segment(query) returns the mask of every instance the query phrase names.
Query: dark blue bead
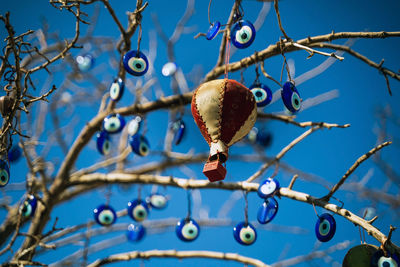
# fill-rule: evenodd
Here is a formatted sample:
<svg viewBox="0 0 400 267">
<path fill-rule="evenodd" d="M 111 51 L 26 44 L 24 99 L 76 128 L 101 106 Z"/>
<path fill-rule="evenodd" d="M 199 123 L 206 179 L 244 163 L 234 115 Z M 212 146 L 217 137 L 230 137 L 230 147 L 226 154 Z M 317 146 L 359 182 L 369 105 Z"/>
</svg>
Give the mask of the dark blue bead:
<svg viewBox="0 0 400 267">
<path fill-rule="evenodd" d="M 11 163 L 15 162 L 21 157 L 22 153 L 22 149 L 17 145 L 13 145 L 9 151 L 8 154 L 8 159 Z"/>
<path fill-rule="evenodd" d="M 127 237 L 129 241 L 136 242 L 142 240 L 145 235 L 146 231 L 145 227 L 144 227 L 140 224 L 130 224 L 128 227 L 126 234 Z"/>
<path fill-rule="evenodd" d="M 146 156 L 149 154 L 150 150 L 150 146 L 148 141 L 144 136 L 137 133 L 137 134 L 134 135 L 129 137 L 129 142 L 132 149 L 134 153 L 140 156 Z"/>
<path fill-rule="evenodd" d="M 315 232 L 318 240 L 322 242 L 326 242 L 332 239 L 335 233 L 336 229 L 336 223 L 334 217 L 328 213 L 324 213 L 318 217 L 315 227 Z"/>
<path fill-rule="evenodd" d="M 109 134 L 113 134 L 121 132 L 125 125 L 125 121 L 123 117 L 119 114 L 110 114 L 104 119 L 103 124 L 103 130 L 107 132 Z"/>
<path fill-rule="evenodd" d="M 145 74 L 148 71 L 149 65 L 147 58 L 142 52 L 135 50 L 133 50 L 126 53 L 123 58 L 123 64 L 126 71 L 132 75 L 137 76 L 141 76 Z"/>
<path fill-rule="evenodd" d="M 257 192 L 259 197 L 265 199 L 270 197 L 274 195 L 277 190 L 279 190 L 280 186 L 279 181 L 273 178 L 268 178 L 260 184 Z"/>
<path fill-rule="evenodd" d="M 281 90 L 281 95 L 283 102 L 287 109 L 293 113 L 294 113 L 298 112 L 301 108 L 301 99 L 299 94 L 296 88 L 292 82 L 286 82 L 283 87 L 282 92 Z"/>
<path fill-rule="evenodd" d="M 272 100 L 272 92 L 270 88 L 264 84 L 260 83 L 256 83 L 252 85 L 249 88 L 253 94 L 255 98 L 257 105 L 257 107 L 264 107 L 269 104 Z"/>
<path fill-rule="evenodd" d="M 400 262 L 399 257 L 396 253 L 391 253 L 390 251 L 386 251 L 386 257 L 384 251 L 380 249 L 374 253 L 371 258 L 371 267 L 395 267 L 400 266 Z"/>
<path fill-rule="evenodd" d="M 110 151 L 111 147 L 111 143 L 109 135 L 106 131 L 102 131 L 97 134 L 96 145 L 97 145 L 97 149 L 101 155 L 108 155 Z"/>
<path fill-rule="evenodd" d="M 241 222 L 235 226 L 233 230 L 233 234 L 235 239 L 239 244 L 246 245 L 250 245 L 254 243 L 256 241 L 257 237 L 257 233 L 255 227 L 249 223 L 248 222 L 247 226 L 245 222 Z"/>
<path fill-rule="evenodd" d="M 129 216 L 134 220 L 138 222 L 140 222 L 146 219 L 148 215 L 149 211 L 149 209 L 147 204 L 145 201 L 138 199 L 136 199 L 129 202 L 128 203 L 127 211 Z"/>
<path fill-rule="evenodd" d="M 211 40 L 214 39 L 218 32 L 221 26 L 221 23 L 219 21 L 215 21 L 209 28 L 209 29 L 206 35 L 207 40 Z"/>
<path fill-rule="evenodd" d="M 191 218 L 187 219 L 186 218 L 179 221 L 176 226 L 176 233 L 179 239 L 186 242 L 190 242 L 196 240 L 200 233 L 200 228 L 198 224 L 195 220 Z"/>
<path fill-rule="evenodd" d="M 29 195 L 20 206 L 19 209 L 19 211 L 23 217 L 30 217 L 34 215 L 37 205 L 37 200 L 33 195 Z"/>
<path fill-rule="evenodd" d="M 0 160 L 0 187 L 3 187 L 7 185 L 9 181 L 10 177 L 10 171 L 8 165 L 4 160 Z"/>
<path fill-rule="evenodd" d="M 123 94 L 124 90 L 124 83 L 122 79 L 120 78 L 116 78 L 112 84 L 111 83 L 110 90 L 110 97 L 113 101 L 117 101 L 120 100 Z"/>
<path fill-rule="evenodd" d="M 102 204 L 95 209 L 94 210 L 94 215 L 95 221 L 99 224 L 103 226 L 109 226 L 115 223 L 117 216 L 115 211 L 111 206 Z"/>
<path fill-rule="evenodd" d="M 252 23 L 246 20 L 240 20 L 234 24 L 231 30 L 231 34 L 230 37 L 233 45 L 239 49 L 243 49 L 248 47 L 252 44 L 254 40 L 256 35 L 256 31 Z"/>
<path fill-rule="evenodd" d="M 273 220 L 276 215 L 278 211 L 278 203 L 275 198 L 271 197 L 269 198 L 267 198 L 260 207 L 257 214 L 257 219 L 260 224 L 264 224 L 268 223 Z"/>
<path fill-rule="evenodd" d="M 185 130 L 186 129 L 185 124 L 182 119 L 179 119 L 172 123 L 172 130 L 174 134 L 174 137 L 173 142 L 177 145 L 179 144 L 184 136 Z"/>
</svg>

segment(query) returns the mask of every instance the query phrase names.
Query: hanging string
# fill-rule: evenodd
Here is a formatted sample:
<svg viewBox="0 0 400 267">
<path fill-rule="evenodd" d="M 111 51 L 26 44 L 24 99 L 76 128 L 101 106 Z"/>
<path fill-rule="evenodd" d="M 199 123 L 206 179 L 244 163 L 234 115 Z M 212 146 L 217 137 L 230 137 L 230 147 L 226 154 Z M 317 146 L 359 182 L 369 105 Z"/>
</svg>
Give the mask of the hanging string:
<svg viewBox="0 0 400 267">
<path fill-rule="evenodd" d="M 140 49 L 140 45 L 142 36 L 142 27 L 140 22 L 139 27 L 138 39 L 137 44 L 137 50 L 139 53 Z"/>
<path fill-rule="evenodd" d="M 109 185 L 108 187 L 107 185 L 106 194 L 105 192 L 106 202 L 106 206 L 109 206 L 110 202 L 110 198 L 112 193 L 111 190 L 111 185 Z"/>
<path fill-rule="evenodd" d="M 226 34 L 226 47 L 225 51 L 226 49 L 225 60 L 225 79 L 228 79 L 228 69 L 230 54 L 230 43 L 229 36 L 230 35 Z"/>
<path fill-rule="evenodd" d="M 138 185 L 138 200 L 141 200 L 141 196 L 142 186 L 140 185 Z"/>
<path fill-rule="evenodd" d="M 260 77 L 259 70 L 259 63 L 257 63 L 255 67 L 256 77 L 254 83 L 255 84 L 260 84 L 259 77 Z"/>
<path fill-rule="evenodd" d="M 244 68 L 241 67 L 240 76 L 241 76 L 240 83 L 243 84 L 244 84 L 244 74 L 243 76 L 244 72 Z"/>
<path fill-rule="evenodd" d="M 188 211 L 186 218 L 186 221 L 189 221 L 190 220 L 192 211 L 191 210 L 191 190 L 189 189 L 190 190 L 186 190 L 187 195 Z"/>
<path fill-rule="evenodd" d="M 312 203 L 314 210 L 314 211 L 318 218 L 320 218 L 320 217 L 317 212 L 315 206 L 314 202 L 313 201 Z"/>
<path fill-rule="evenodd" d="M 212 25 L 210 18 L 210 9 L 212 1 L 212 0 L 209 1 L 208 10 L 208 20 L 210 25 Z"/>
<path fill-rule="evenodd" d="M 245 225 L 247 228 L 248 224 L 248 201 L 247 196 L 248 192 L 246 192 L 248 191 L 244 192 L 245 207 L 244 211 L 245 219 Z"/>
</svg>

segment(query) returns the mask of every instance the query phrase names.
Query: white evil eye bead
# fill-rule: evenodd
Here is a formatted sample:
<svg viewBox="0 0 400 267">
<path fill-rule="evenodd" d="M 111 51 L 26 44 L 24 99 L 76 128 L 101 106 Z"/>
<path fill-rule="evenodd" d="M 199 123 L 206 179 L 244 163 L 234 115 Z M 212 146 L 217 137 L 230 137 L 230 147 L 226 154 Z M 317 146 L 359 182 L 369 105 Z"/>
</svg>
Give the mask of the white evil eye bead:
<svg viewBox="0 0 400 267">
<path fill-rule="evenodd" d="M 254 127 L 249 131 L 249 132 L 247 136 L 248 139 L 250 143 L 254 144 L 256 141 L 257 136 L 258 132 L 258 128 Z"/>
<path fill-rule="evenodd" d="M 400 265 L 399 256 L 394 253 L 390 253 L 388 250 L 386 256 L 382 250 L 378 250 L 372 255 L 371 262 L 371 266 L 374 267 L 399 267 Z"/>
<path fill-rule="evenodd" d="M 215 21 L 209 28 L 207 32 L 206 37 L 207 40 L 211 40 L 214 39 L 218 32 L 221 26 L 221 23 L 219 21 Z"/>
<path fill-rule="evenodd" d="M 11 163 L 15 162 L 21 157 L 22 153 L 22 152 L 21 148 L 17 145 L 13 145 L 9 151 L 8 152 L 8 161 Z"/>
<path fill-rule="evenodd" d="M 119 114 L 111 114 L 104 118 L 103 124 L 103 128 L 107 133 L 112 134 L 118 133 L 122 130 L 125 125 L 125 121 L 123 117 Z"/>
<path fill-rule="evenodd" d="M 185 131 L 185 124 L 182 119 L 178 119 L 172 123 L 172 130 L 174 134 L 174 137 L 173 142 L 177 145 L 180 143 L 184 135 Z"/>
<path fill-rule="evenodd" d="M 277 180 L 273 178 L 269 178 L 260 184 L 257 192 L 259 197 L 264 199 L 267 198 L 271 197 L 277 190 L 279 190 L 280 185 L 278 181 L 279 180 Z"/>
<path fill-rule="evenodd" d="M 253 42 L 255 38 L 256 34 L 256 31 L 252 23 L 246 20 L 240 20 L 234 24 L 231 30 L 231 40 L 233 45 L 238 48 L 241 49 L 249 47 Z"/>
<path fill-rule="evenodd" d="M 3 187 L 7 185 L 9 181 L 10 175 L 10 173 L 9 168 L 7 164 L 4 160 L 0 160 L 0 187 Z"/>
<path fill-rule="evenodd" d="M 83 54 L 85 55 L 80 55 L 76 57 L 76 61 L 78 65 L 79 70 L 83 72 L 85 72 L 89 70 L 93 67 L 95 61 L 93 56 L 90 54 Z"/>
<path fill-rule="evenodd" d="M 102 131 L 98 133 L 96 137 L 97 137 L 96 142 L 98 152 L 103 155 L 107 155 L 110 153 L 111 149 L 111 143 L 110 138 L 107 132 L 106 131 Z"/>
<path fill-rule="evenodd" d="M 175 74 L 177 70 L 177 66 L 176 63 L 172 62 L 167 62 L 162 68 L 162 72 L 163 76 L 167 77 L 170 76 L 174 75 Z"/>
<path fill-rule="evenodd" d="M 301 103 L 302 101 L 298 92 L 296 88 L 292 82 L 286 82 L 283 87 L 282 91 L 281 92 L 281 96 L 284 104 L 287 109 L 293 113 L 294 113 L 298 112 L 301 108 Z"/>
<path fill-rule="evenodd" d="M 332 239 L 335 233 L 336 229 L 336 224 L 335 220 L 332 215 L 328 214 L 329 213 L 325 213 L 321 215 L 318 217 L 315 227 L 315 232 L 318 240 L 322 242 L 326 242 Z"/>
<path fill-rule="evenodd" d="M 33 216 L 37 206 L 37 200 L 33 195 L 29 195 L 20 206 L 19 209 L 19 211 L 24 218 L 25 216 L 25 218 Z"/>
<path fill-rule="evenodd" d="M 146 232 L 145 227 L 144 227 L 140 224 L 130 224 L 128 227 L 126 234 L 127 237 L 129 241 L 136 242 L 142 240 L 145 235 Z"/>
<path fill-rule="evenodd" d="M 144 75 L 147 71 L 149 66 L 147 58 L 142 52 L 135 50 L 133 50 L 126 53 L 123 58 L 123 64 L 126 71 L 132 75 L 136 76 L 140 76 Z"/>
<path fill-rule="evenodd" d="M 161 194 L 157 193 L 153 194 L 151 194 L 146 200 L 149 205 L 153 208 L 158 209 L 164 209 L 166 206 L 168 201 L 167 197 Z"/>
<path fill-rule="evenodd" d="M 148 141 L 144 136 L 137 133 L 137 134 L 134 135 L 129 137 L 129 142 L 132 149 L 134 153 L 140 156 L 146 156 L 149 154 L 150 150 L 150 146 Z"/>
<path fill-rule="evenodd" d="M 132 136 L 136 134 L 140 129 L 143 122 L 142 118 L 140 116 L 136 116 L 134 119 L 129 122 L 128 127 L 128 134 Z"/>
<path fill-rule="evenodd" d="M 147 204 L 143 201 L 139 199 L 138 199 L 128 202 L 128 207 L 127 212 L 128 210 L 128 215 L 134 220 L 138 222 L 140 222 L 146 219 L 148 215 L 149 211 Z"/>
<path fill-rule="evenodd" d="M 103 204 L 94 209 L 94 215 L 95 221 L 99 224 L 103 226 L 109 226 L 115 223 L 117 216 L 115 211 L 111 206 Z"/>
<path fill-rule="evenodd" d="M 195 240 L 199 235 L 200 231 L 200 228 L 196 221 L 192 219 L 191 219 L 186 218 L 179 221 L 176 226 L 176 233 L 179 239 L 186 242 L 190 242 Z"/>
<path fill-rule="evenodd" d="M 266 199 L 259 209 L 257 215 L 257 219 L 260 224 L 266 224 L 273 220 L 277 213 L 279 208 L 278 203 L 275 198 L 271 197 Z"/>
<path fill-rule="evenodd" d="M 258 83 L 251 85 L 249 88 L 253 94 L 255 98 L 257 106 L 258 107 L 264 107 L 270 103 L 272 99 L 272 93 L 271 89 L 267 86 L 263 84 L 259 83 Z"/>
<path fill-rule="evenodd" d="M 111 83 L 110 90 L 110 98 L 114 101 L 118 101 L 122 97 L 124 90 L 124 83 L 122 79 L 120 78 L 116 78 L 112 84 Z"/>
<path fill-rule="evenodd" d="M 241 222 L 235 226 L 233 230 L 233 234 L 236 241 L 240 244 L 245 245 L 249 245 L 253 244 L 256 240 L 257 238 L 257 234 L 256 230 L 253 225 L 249 223 L 245 224 L 245 222 Z"/>
</svg>

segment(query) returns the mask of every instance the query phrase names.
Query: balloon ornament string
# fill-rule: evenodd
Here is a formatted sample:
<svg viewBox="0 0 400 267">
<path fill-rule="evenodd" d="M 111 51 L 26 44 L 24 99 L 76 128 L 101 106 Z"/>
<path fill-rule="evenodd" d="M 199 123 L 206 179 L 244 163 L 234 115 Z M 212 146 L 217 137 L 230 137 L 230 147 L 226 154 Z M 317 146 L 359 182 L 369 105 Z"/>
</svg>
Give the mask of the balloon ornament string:
<svg viewBox="0 0 400 267">
<path fill-rule="evenodd" d="M 226 49 L 225 60 L 225 79 L 228 79 L 228 68 L 230 56 L 230 45 L 229 34 L 226 34 L 226 47 L 225 51 Z"/>
<path fill-rule="evenodd" d="M 190 190 L 186 190 L 187 195 L 188 211 L 186 218 L 186 221 L 189 221 L 191 217 L 192 210 L 191 209 L 191 192 Z"/>
<path fill-rule="evenodd" d="M 248 224 L 248 201 L 247 196 L 248 192 L 246 192 L 248 191 L 244 192 L 245 207 L 244 211 L 245 219 L 245 225 L 247 228 Z"/>
</svg>

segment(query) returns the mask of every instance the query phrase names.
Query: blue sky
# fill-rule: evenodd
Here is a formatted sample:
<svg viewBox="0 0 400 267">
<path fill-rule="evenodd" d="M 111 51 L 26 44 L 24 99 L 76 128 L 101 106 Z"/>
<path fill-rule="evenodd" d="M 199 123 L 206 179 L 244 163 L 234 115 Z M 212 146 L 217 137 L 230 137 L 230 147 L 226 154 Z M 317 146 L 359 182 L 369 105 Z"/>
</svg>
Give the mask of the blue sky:
<svg viewBox="0 0 400 267">
<path fill-rule="evenodd" d="M 390 78 L 393 96 L 389 96 L 384 78 L 377 70 L 344 53 L 345 60 L 336 62 L 323 73 L 296 87 L 304 100 L 335 89 L 339 91 L 339 97 L 299 113 L 295 121 L 322 121 L 342 124 L 351 123 L 351 128 L 318 131 L 299 144 L 283 158 L 283 162 L 301 170 L 324 178 L 330 183 L 337 182 L 357 158 L 376 145 L 376 136 L 373 130 L 378 126 L 377 110 L 387 105 L 399 116 L 400 83 Z M 268 264 L 282 258 L 288 258 L 309 253 L 316 247 L 323 249 L 349 239 L 353 245 L 360 243 L 358 229 L 351 223 L 336 215 L 337 228 L 335 237 L 329 243 L 317 244 L 314 232 L 314 225 L 317 218 L 312 206 L 282 198 L 279 202 L 279 211 L 270 228 L 263 229 L 257 223 L 258 237 L 257 243 L 247 247 L 237 244 L 232 235 L 232 225 L 221 227 L 203 227 L 198 239 L 192 243 L 183 243 L 176 238 L 174 229 L 169 228 L 162 232 L 148 235 L 141 243 L 134 244 L 125 242 L 89 256 L 89 262 L 106 255 L 133 250 L 166 249 L 187 250 L 208 250 L 239 253 L 246 256 L 257 258 Z M 288 35 L 295 40 L 317 35 L 343 31 L 399 31 L 400 1 L 306 1 L 283 0 L 279 4 L 283 25 Z M 175 47 L 176 62 L 185 74 L 197 69 L 203 77 L 216 63 L 221 35 L 209 42 L 205 38 L 193 39 L 195 34 L 208 30 L 207 6 L 209 1 L 196 1 L 194 14 L 187 24 L 190 32 L 181 36 Z M 56 32 L 65 38 L 71 38 L 74 33 L 73 18 L 65 11 L 58 11 L 45 1 L 25 1 L 5 1 L 0 8 L 1 14 L 11 11 L 11 21 L 17 33 L 40 29 L 43 18 L 49 23 L 49 32 Z M 186 1 L 151 1 L 143 14 L 143 35 L 141 48 L 146 54 L 156 33 L 151 16 L 156 14 L 165 33 L 170 36 L 186 7 Z M 59 227 L 85 223 L 92 218 L 92 209 L 105 201 L 105 189 L 100 189 L 79 197 L 55 209 L 52 218 L 59 217 Z M 400 40 L 393 38 L 380 40 L 358 39 L 352 48 L 377 62 L 385 58 L 384 66 L 395 71 L 399 70 L 400 55 L 398 51 Z M 233 53 L 231 63 L 279 41 L 280 34 L 272 4 L 271 9 L 253 44 L 249 48 Z M 267 156 L 274 156 L 286 145 L 305 130 L 276 121 L 266 123 L 259 120 L 256 125 L 269 130 L 273 136 L 273 144 L 264 151 Z M 151 211 L 149 220 L 157 220 L 165 218 L 183 218 L 187 213 L 185 189 L 165 188 L 171 198 L 167 208 L 162 211 Z M 168 123 L 168 114 L 163 109 L 147 115 L 147 137 L 150 141 L 153 151 L 162 151 L 163 140 Z M 145 95 L 150 100 L 156 100 L 156 89 L 161 89 L 165 95 L 171 95 L 170 79 L 161 75 L 161 68 L 167 62 L 166 45 L 157 37 L 157 56 L 151 63 L 158 81 Z M 197 152 L 207 152 L 208 147 L 194 123 L 188 105 L 183 117 L 188 126 L 187 135 L 181 144 L 173 149 L 184 154 L 192 148 Z M 216 217 L 223 203 L 230 198 L 232 192 L 217 190 L 201 190 L 202 209 L 212 218 Z M 372 189 L 381 189 L 388 180 L 370 160 L 365 163 L 350 177 L 349 182 L 359 181 L 372 168 L 373 176 L 366 185 Z M 295 78 L 314 68 L 327 59 L 318 54 L 307 60 L 307 52 L 300 51 L 285 55 L 295 62 Z M 260 163 L 246 163 L 231 160 L 227 162 L 228 173 L 226 181 L 238 181 L 246 179 L 260 167 Z M 144 266 L 222 266 L 222 261 L 197 259 L 189 260 L 162 259 L 144 260 Z M 74 109 L 71 118 L 77 120 L 73 131 L 69 133 L 69 143 L 77 136 L 81 127 L 97 113 L 99 102 Z M 93 52 L 96 56 L 96 65 L 92 73 L 107 87 L 117 72 L 108 64 L 110 55 Z M 344 207 L 359 215 L 362 209 L 371 205 L 369 200 L 359 199 L 352 188 L 344 191 L 339 191 L 336 196 L 345 203 Z M 94 35 L 119 38 L 118 29 L 104 8 L 100 6 L 100 13 Z M 375 225 L 387 235 L 390 223 L 398 227 L 400 222 L 398 213 L 394 212 L 385 204 L 376 205 L 379 217 Z M 112 186 L 111 204 L 118 210 L 123 210 L 128 202 L 137 196 L 137 186 L 122 190 L 120 186 Z M 210 20 L 226 21 L 233 1 L 213 0 Z M 78 160 L 77 168 L 87 167 L 102 159 L 95 149 L 95 142 L 93 138 Z M 50 264 L 81 248 L 80 243 L 68 247 L 42 254 L 37 259 Z M 327 192 L 321 185 L 299 179 L 293 189 L 321 197 Z M 127 22 L 125 12 L 135 8 L 134 1 L 112 1 L 112 6 L 124 26 Z M 395 142 L 381 154 L 399 173 L 399 145 Z M 242 3 L 247 21 L 254 21 L 263 4 L 257 1 L 247 0 Z M 10 184 L 24 181 L 28 169 L 23 159 L 11 167 L 12 176 Z M 279 79 L 282 65 L 282 57 L 278 56 L 265 60 L 265 66 L 270 75 Z M 243 220 L 244 201 L 241 197 L 228 214 L 233 223 Z M 258 207 L 262 202 L 254 192 L 249 197 L 249 220 L 255 221 Z M 254 149 L 242 142 L 231 148 L 231 154 L 255 154 Z M 131 155 L 129 159 L 130 168 L 158 159 L 154 153 L 146 159 Z M 62 157 L 61 150 L 54 146 L 47 158 L 57 167 Z M 117 106 L 131 105 L 134 100 L 132 85 Z M 54 130 L 49 117 L 45 125 L 45 132 L 38 140 L 45 143 Z M 256 76 L 252 65 L 243 74 L 245 85 L 250 86 Z M 188 172 L 181 169 L 168 169 L 160 174 L 186 178 Z M 123 235 L 124 230 L 110 234 L 94 236 L 90 243 Z M 280 170 L 277 177 L 283 187 L 289 184 L 291 174 Z M 283 106 L 280 100 L 265 108 L 264 112 L 282 112 Z M 187 166 L 198 179 L 205 179 L 201 172 L 202 164 Z M 15 202 L 23 195 L 24 191 L 12 191 L 5 188 L 4 192 Z M 35 81 L 45 88 L 46 72 L 35 75 Z M 399 133 L 398 126 L 389 124 L 389 133 L 398 139 Z M 65 72 L 55 75 L 52 82 L 58 86 L 62 82 Z M 333 259 L 341 263 L 345 250 L 332 254 Z M 95 89 L 87 83 L 80 83 L 82 90 L 89 93 Z M 278 86 L 261 77 L 271 88 L 273 92 L 279 90 Z M 389 193 L 398 194 L 399 185 L 390 185 Z M 142 78 L 127 76 L 130 86 Z M 394 232 L 392 240 L 400 242 L 400 232 Z M 119 218 L 118 223 L 130 223 L 130 217 Z M 324 266 L 323 260 L 314 260 L 312 266 Z M 240 73 L 230 73 L 230 78 L 240 80 Z M 151 193 L 151 186 L 143 186 L 143 194 Z M 295 228 L 300 230 L 300 234 L 293 234 L 286 230 Z M 199 210 L 194 207 L 194 219 L 199 218 Z M 76 48 L 71 52 L 74 57 L 82 52 Z M 92 15 L 93 8 L 85 7 L 84 11 Z M 37 114 L 39 105 L 35 105 L 31 114 Z M 199 84 L 189 82 L 190 91 Z M 263 177 L 268 177 L 274 170 L 268 169 Z M 73 87 L 69 91 L 73 96 L 78 93 Z M 0 35 L 4 40 L 5 30 L 1 27 Z M 367 237 L 367 242 L 378 244 L 375 240 Z M 4 212 L 0 210 L 0 220 L 6 217 Z M 132 266 L 126 262 L 114 266 Z M 141 261 L 135 260 L 132 265 L 139 266 Z M 230 261 L 228 266 L 241 266 Z M 337 40 L 337 44 L 343 44 L 346 40 Z M 137 33 L 131 41 L 136 44 Z M 317 209 L 318 213 L 323 213 L 323 209 Z M 7 253 L 0 261 L 6 260 Z M 87 26 L 83 26 L 83 35 Z M 298 266 L 310 266 L 306 263 Z"/>
</svg>

